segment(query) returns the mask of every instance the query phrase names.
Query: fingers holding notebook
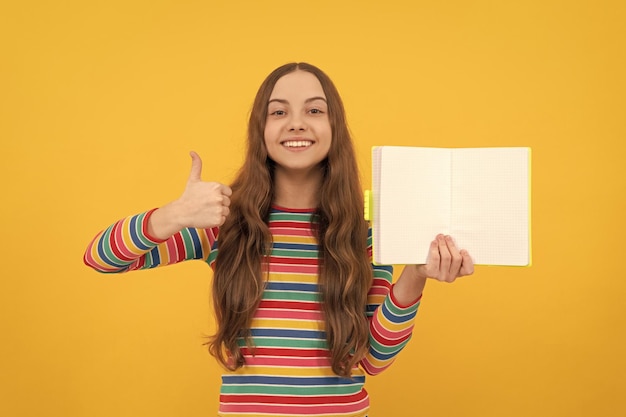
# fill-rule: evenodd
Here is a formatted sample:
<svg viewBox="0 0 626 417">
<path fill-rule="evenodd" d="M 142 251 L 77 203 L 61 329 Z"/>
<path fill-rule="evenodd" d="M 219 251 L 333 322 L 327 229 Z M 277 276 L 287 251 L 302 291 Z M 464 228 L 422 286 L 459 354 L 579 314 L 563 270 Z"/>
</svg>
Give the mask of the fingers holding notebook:
<svg viewBox="0 0 626 417">
<path fill-rule="evenodd" d="M 459 250 L 451 236 L 439 234 L 431 243 L 427 260 L 425 267 L 427 276 L 431 278 L 446 282 L 453 282 L 458 278 L 464 276 L 471 275 L 474 270 L 474 266 L 472 258 L 466 250 Z"/>
</svg>

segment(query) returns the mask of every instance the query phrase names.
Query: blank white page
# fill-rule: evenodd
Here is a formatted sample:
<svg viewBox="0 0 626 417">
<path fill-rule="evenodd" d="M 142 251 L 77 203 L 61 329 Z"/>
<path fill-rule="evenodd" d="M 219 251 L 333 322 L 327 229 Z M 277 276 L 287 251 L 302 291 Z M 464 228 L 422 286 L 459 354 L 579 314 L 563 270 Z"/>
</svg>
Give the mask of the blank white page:
<svg viewBox="0 0 626 417">
<path fill-rule="evenodd" d="M 450 194 L 451 184 L 450 169 L 451 149 L 383 146 L 374 148 L 372 157 L 373 161 L 373 239 L 374 262 L 378 264 L 405 264 L 424 263 L 428 254 L 429 245 L 438 233 L 449 233 L 450 213 Z"/>
<path fill-rule="evenodd" d="M 468 250 L 477 264 L 523 266 L 530 265 L 530 148 L 459 148 L 452 151 L 452 201 L 451 232 L 458 246 Z"/>
</svg>

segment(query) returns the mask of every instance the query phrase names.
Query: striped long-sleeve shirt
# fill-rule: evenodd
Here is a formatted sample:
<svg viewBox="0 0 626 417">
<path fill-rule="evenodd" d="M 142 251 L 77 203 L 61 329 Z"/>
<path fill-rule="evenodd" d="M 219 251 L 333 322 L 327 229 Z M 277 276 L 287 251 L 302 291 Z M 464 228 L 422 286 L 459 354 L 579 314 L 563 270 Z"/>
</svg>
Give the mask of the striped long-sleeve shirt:
<svg viewBox="0 0 626 417">
<path fill-rule="evenodd" d="M 254 415 L 293 417 L 366 416 L 369 406 L 369 397 L 364 387 L 365 373 L 375 375 L 388 367 L 410 338 L 419 300 L 409 306 L 401 306 L 392 295 L 392 266 L 373 265 L 373 283 L 369 291 L 366 313 L 370 321 L 369 351 L 352 373 L 352 378 L 342 378 L 332 372 L 318 285 L 318 247 L 313 228 L 314 210 L 297 210 L 274 207 L 270 213 L 269 226 L 273 239 L 267 282 L 262 299 L 251 324 L 251 331 L 254 354 L 241 342 L 245 365 L 234 372 L 226 371 L 222 377 L 219 416 L 240 417 Z M 201 259 L 213 267 L 218 249 L 218 229 L 185 229 L 164 241 L 148 236 L 147 224 L 151 211 L 120 220 L 96 236 L 87 249 L 84 258 L 86 264 L 101 272 L 110 273 L 152 268 L 191 259 Z M 368 239 L 368 251 L 371 258 L 371 233 Z"/>
</svg>

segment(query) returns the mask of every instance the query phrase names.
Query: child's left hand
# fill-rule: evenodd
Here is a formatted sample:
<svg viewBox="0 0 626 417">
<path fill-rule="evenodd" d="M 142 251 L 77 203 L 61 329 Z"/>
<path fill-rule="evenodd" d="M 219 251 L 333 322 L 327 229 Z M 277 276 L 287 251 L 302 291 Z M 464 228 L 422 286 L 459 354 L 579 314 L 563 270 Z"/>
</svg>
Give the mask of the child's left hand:
<svg viewBox="0 0 626 417">
<path fill-rule="evenodd" d="M 466 250 L 459 250 L 451 237 L 440 234 L 431 243 L 426 263 L 414 265 L 406 265 L 403 270 L 393 288 L 393 293 L 396 300 L 402 305 L 410 305 L 418 300 L 423 291 L 425 285 L 428 278 L 430 278 L 445 282 L 452 282 L 460 277 L 473 274 L 474 270 L 474 264 L 472 259 Z"/>
<path fill-rule="evenodd" d="M 451 236 L 445 236 L 441 234 L 436 237 L 431 244 L 426 264 L 421 265 L 417 265 L 418 274 L 441 281 L 452 282 L 460 277 L 473 274 L 474 270 L 474 264 L 472 259 L 466 250 L 459 250 L 456 246 Z"/>
</svg>

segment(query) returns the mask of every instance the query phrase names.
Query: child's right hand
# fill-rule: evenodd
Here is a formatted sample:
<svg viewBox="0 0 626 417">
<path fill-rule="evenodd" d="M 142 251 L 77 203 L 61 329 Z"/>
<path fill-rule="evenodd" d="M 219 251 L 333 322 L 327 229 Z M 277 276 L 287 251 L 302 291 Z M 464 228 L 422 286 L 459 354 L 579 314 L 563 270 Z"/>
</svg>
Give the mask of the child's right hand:
<svg viewBox="0 0 626 417">
<path fill-rule="evenodd" d="M 229 213 L 230 198 L 232 191 L 229 186 L 215 182 L 205 182 L 201 180 L 202 165 L 202 161 L 199 155 L 192 151 L 190 155 L 192 159 L 192 166 L 185 190 L 182 196 L 178 199 L 180 222 L 183 227 L 208 228 L 222 225 Z"/>
<path fill-rule="evenodd" d="M 201 180 L 202 161 L 198 154 L 192 151 L 190 155 L 192 159 L 192 165 L 189 177 L 184 191 L 180 198 L 156 210 L 149 219 L 148 228 L 148 233 L 157 238 L 166 239 L 184 228 L 209 228 L 223 225 L 229 213 L 230 198 L 232 191 L 228 186 L 215 182 L 205 182 Z"/>
</svg>

